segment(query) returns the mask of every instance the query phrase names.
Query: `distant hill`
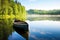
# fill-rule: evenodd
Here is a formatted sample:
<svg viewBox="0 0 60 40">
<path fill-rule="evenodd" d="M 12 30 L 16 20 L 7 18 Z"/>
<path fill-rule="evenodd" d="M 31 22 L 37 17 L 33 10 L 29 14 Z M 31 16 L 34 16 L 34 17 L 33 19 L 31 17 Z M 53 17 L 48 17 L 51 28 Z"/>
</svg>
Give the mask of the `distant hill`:
<svg viewBox="0 0 60 40">
<path fill-rule="evenodd" d="M 60 15 L 60 10 L 47 10 L 49 11 L 45 10 L 37 10 L 31 9 L 26 11 L 28 12 L 26 13 L 31 14 L 35 14 L 46 15 Z"/>
</svg>

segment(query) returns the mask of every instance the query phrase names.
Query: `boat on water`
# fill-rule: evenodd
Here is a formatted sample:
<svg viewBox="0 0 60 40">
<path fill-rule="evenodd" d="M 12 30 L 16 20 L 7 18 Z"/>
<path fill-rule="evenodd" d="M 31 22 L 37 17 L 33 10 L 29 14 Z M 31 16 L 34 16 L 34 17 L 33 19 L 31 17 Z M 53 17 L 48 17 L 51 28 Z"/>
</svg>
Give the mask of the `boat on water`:
<svg viewBox="0 0 60 40">
<path fill-rule="evenodd" d="M 15 20 L 13 24 L 13 28 L 17 33 L 21 35 L 25 38 L 27 39 L 25 40 L 28 40 L 28 34 L 29 30 L 28 29 L 28 25 L 25 21 Z"/>
</svg>

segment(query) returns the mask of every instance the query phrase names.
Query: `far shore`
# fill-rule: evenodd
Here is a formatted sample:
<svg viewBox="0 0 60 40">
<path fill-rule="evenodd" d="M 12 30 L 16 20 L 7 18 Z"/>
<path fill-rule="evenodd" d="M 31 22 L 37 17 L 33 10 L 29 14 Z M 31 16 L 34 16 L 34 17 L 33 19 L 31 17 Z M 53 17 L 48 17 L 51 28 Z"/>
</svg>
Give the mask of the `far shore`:
<svg viewBox="0 0 60 40">
<path fill-rule="evenodd" d="M 60 15 L 44 15 L 32 14 L 28 14 L 27 17 L 60 17 Z"/>
</svg>

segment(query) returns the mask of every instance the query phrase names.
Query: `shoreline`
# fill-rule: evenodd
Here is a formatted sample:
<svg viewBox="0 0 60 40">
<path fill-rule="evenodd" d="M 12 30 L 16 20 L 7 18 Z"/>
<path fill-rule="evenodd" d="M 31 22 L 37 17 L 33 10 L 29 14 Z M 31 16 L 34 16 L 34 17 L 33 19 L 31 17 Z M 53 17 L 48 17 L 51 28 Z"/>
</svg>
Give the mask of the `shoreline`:
<svg viewBox="0 0 60 40">
<path fill-rule="evenodd" d="M 33 14 L 29 15 L 31 14 L 28 14 L 27 17 L 60 17 L 60 15 L 43 15 Z"/>
</svg>

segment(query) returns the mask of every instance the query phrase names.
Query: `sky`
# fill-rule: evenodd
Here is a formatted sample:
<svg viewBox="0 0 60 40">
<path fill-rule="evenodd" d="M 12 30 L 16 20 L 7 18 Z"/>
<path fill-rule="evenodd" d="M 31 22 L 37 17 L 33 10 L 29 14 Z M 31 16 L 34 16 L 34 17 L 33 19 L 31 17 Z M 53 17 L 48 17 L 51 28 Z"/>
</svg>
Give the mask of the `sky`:
<svg viewBox="0 0 60 40">
<path fill-rule="evenodd" d="M 51 10 L 56 9 L 60 9 L 60 0 L 18 0 L 18 2 L 20 2 L 24 7 L 25 5 L 26 10 L 32 9 L 45 10 Z"/>
</svg>

